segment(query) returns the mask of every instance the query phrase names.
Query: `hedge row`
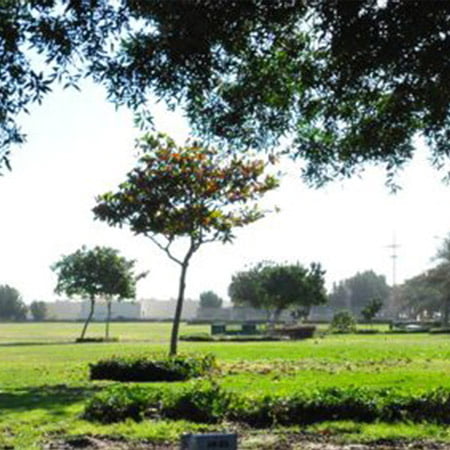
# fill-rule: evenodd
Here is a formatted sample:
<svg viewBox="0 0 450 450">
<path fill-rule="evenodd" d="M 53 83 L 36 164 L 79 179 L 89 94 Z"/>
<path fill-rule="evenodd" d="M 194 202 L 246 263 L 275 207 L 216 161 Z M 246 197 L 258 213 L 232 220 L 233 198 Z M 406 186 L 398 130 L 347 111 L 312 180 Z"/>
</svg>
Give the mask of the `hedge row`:
<svg viewBox="0 0 450 450">
<path fill-rule="evenodd" d="M 95 395 L 86 405 L 84 416 L 87 420 L 109 423 L 132 419 L 138 421 L 148 418 L 182 419 L 203 423 L 215 423 L 225 420 L 243 423 L 253 427 L 267 427 L 275 425 L 300 425 L 329 420 L 351 420 L 365 422 L 380 420 L 387 422 L 404 421 L 420 422 L 424 421 L 450 424 L 450 389 L 438 389 L 421 394 L 409 395 L 390 389 L 340 388 L 329 388 L 295 393 L 289 396 L 270 394 L 258 397 L 230 392 L 213 382 L 196 382 L 181 386 L 172 386 L 154 387 L 138 385 L 114 385 Z"/>
<path fill-rule="evenodd" d="M 171 381 L 183 381 L 188 379 L 202 376 L 207 374 L 216 366 L 215 357 L 210 354 L 199 356 L 180 355 L 172 357 L 164 357 L 160 355 L 117 357 L 108 358 L 89 365 L 90 371 L 90 378 L 93 380 L 104 380 L 146 382 Z"/>
</svg>

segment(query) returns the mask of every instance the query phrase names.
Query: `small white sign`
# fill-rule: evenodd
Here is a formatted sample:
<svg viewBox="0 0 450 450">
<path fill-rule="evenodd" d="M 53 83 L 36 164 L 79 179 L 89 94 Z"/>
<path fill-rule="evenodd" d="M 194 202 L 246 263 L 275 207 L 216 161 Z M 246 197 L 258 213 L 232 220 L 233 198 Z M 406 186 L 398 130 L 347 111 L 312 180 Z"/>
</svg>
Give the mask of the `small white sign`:
<svg viewBox="0 0 450 450">
<path fill-rule="evenodd" d="M 226 434 L 224 433 L 208 433 L 204 434 L 187 434 L 182 436 L 181 443 L 181 450 L 237 450 L 237 434 L 233 433 Z"/>
</svg>

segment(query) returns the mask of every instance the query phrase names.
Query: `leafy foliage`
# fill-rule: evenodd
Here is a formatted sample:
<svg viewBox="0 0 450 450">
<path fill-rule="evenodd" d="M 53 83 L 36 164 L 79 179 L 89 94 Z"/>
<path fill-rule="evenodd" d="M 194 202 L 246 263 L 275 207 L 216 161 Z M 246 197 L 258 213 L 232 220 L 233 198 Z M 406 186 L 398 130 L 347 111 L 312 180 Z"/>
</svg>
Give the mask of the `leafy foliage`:
<svg viewBox="0 0 450 450">
<path fill-rule="evenodd" d="M 56 81 L 73 87 L 84 74 L 105 85 L 110 99 L 117 104 L 125 104 L 136 110 L 144 106 L 150 93 L 172 105 L 181 104 L 198 131 L 246 148 L 271 148 L 289 133 L 295 136 L 289 154 L 307 160 L 303 173 L 310 182 L 319 185 L 339 175 L 349 176 L 364 162 L 384 164 L 390 176 L 413 155 L 413 138 L 419 133 L 425 137 L 432 151 L 432 162 L 440 168 L 448 156 L 449 104 L 448 55 L 450 4 L 412 0 L 407 2 L 363 0 L 268 2 L 256 0 L 230 3 L 226 0 L 165 1 L 151 0 L 144 2 L 134 0 L 60 1 L 36 0 L 29 2 L 3 0 L 0 9 L 0 144 L 6 145 L 24 141 L 14 118 L 32 103 L 41 101 Z M 35 68 L 35 52 L 46 62 L 45 70 Z"/>
<path fill-rule="evenodd" d="M 46 318 L 47 314 L 47 310 L 46 303 L 42 301 L 33 301 L 30 305 L 29 309 L 32 316 L 34 320 L 38 321 L 43 320 Z"/>
<path fill-rule="evenodd" d="M 390 293 L 390 289 L 386 282 L 384 275 L 379 275 L 371 270 L 359 272 L 352 277 L 341 281 L 333 286 L 332 292 L 329 296 L 330 306 L 336 309 L 350 309 L 354 315 L 359 315 L 364 308 L 375 298 L 379 299 L 384 303 L 388 302 Z"/>
<path fill-rule="evenodd" d="M 88 297 L 91 303 L 91 308 L 82 331 L 81 339 L 83 339 L 88 325 L 94 313 L 95 301 L 99 298 L 104 298 L 109 304 L 113 298 L 121 299 L 135 297 L 136 281 L 140 276 L 135 276 L 133 272 L 135 261 L 120 256 L 118 250 L 107 247 L 101 247 L 97 246 L 92 249 L 88 249 L 84 246 L 73 253 L 64 256 L 51 267 L 57 273 L 57 285 L 55 291 L 59 293 L 66 293 L 69 297 L 76 296 L 83 298 Z M 107 330 L 110 321 L 107 321 Z"/>
<path fill-rule="evenodd" d="M 229 294 L 233 303 L 239 305 L 248 305 L 266 310 L 272 314 L 274 321 L 278 318 L 282 311 L 288 308 L 309 308 L 313 305 L 321 304 L 327 302 L 324 285 L 324 272 L 320 264 L 312 263 L 308 269 L 298 263 L 294 264 L 279 264 L 267 263 L 260 263 L 248 270 L 234 274 L 229 289 Z"/>
<path fill-rule="evenodd" d="M 26 320 L 27 308 L 21 298 L 20 294 L 18 290 L 8 285 L 0 285 L 0 320 Z"/>
<path fill-rule="evenodd" d="M 279 184 L 273 176 L 262 177 L 265 167 L 263 161 L 234 157 L 230 159 L 223 156 L 218 149 L 203 146 L 198 142 L 191 142 L 184 146 L 178 146 L 168 136 L 145 134 L 139 142 L 138 147 L 142 154 L 135 169 L 128 174 L 126 182 L 121 184 L 117 193 L 110 192 L 98 197 L 98 203 L 94 210 L 96 217 L 113 225 L 128 224 L 133 232 L 140 234 L 160 235 L 166 239 L 169 244 L 177 237 L 190 236 L 194 252 L 203 242 L 216 241 L 228 242 L 234 237 L 232 233 L 233 228 L 243 226 L 263 217 L 264 213 L 256 208 L 254 202 L 266 192 Z"/>
<path fill-rule="evenodd" d="M 107 247 L 97 247 L 90 249 L 84 247 L 71 254 L 63 256 L 59 261 L 52 266 L 58 277 L 56 289 L 56 293 L 64 293 L 71 297 L 74 296 L 93 298 L 104 296 L 108 296 L 124 298 L 132 298 L 135 294 L 135 280 L 131 275 L 135 262 L 132 260 L 127 260 L 119 254 L 117 250 Z"/>
<path fill-rule="evenodd" d="M 345 333 L 353 333 L 356 329 L 356 321 L 353 315 L 348 311 L 341 311 L 336 313 L 335 313 L 330 323 L 329 327 L 332 332 Z"/>
<path fill-rule="evenodd" d="M 363 317 L 366 321 L 371 322 L 375 316 L 379 313 L 383 306 L 383 302 L 379 299 L 377 298 L 373 298 L 361 311 L 361 313 Z"/>
<path fill-rule="evenodd" d="M 200 307 L 203 308 L 218 308 L 222 307 L 223 299 L 218 296 L 215 292 L 211 291 L 205 291 L 207 292 L 202 292 L 200 295 Z"/>
<path fill-rule="evenodd" d="M 217 241 L 225 243 L 232 241 L 234 229 L 254 222 L 264 216 L 265 212 L 258 209 L 256 202 L 266 192 L 278 186 L 278 180 L 272 175 L 263 176 L 266 166 L 263 161 L 234 156 L 228 157 L 215 148 L 204 146 L 197 142 L 191 142 L 179 147 L 169 136 L 145 134 L 137 144 L 141 154 L 136 168 L 127 175 L 127 181 L 121 184 L 117 193 L 109 192 L 98 197 L 94 212 L 95 216 L 113 226 L 127 224 L 134 233 L 147 236 L 175 262 L 181 266 L 179 289 L 172 334 L 170 352 L 176 354 L 178 331 L 184 297 L 186 272 L 192 256 L 204 243 Z M 175 257 L 171 248 L 175 238 L 187 237 L 188 247 L 183 257 Z"/>
<path fill-rule="evenodd" d="M 115 357 L 102 360 L 94 364 L 90 364 L 90 378 L 94 380 L 103 379 L 119 381 L 153 382 L 164 381 L 182 381 L 191 378 L 205 375 L 215 368 L 215 359 L 213 355 L 209 354 L 204 356 L 184 355 L 179 355 L 175 357 L 166 358 L 151 356 L 144 357 L 140 356 Z"/>
<path fill-rule="evenodd" d="M 425 272 L 406 280 L 397 288 L 395 295 L 395 303 L 393 309 L 397 315 L 401 314 L 410 317 L 415 317 L 422 315 L 423 317 L 432 318 L 434 314 L 439 313 L 442 306 L 442 295 L 436 283 L 431 282 L 428 272 Z"/>
<path fill-rule="evenodd" d="M 372 422 L 378 420 L 389 422 L 404 420 L 416 422 L 429 421 L 448 424 L 450 415 L 450 392 L 446 389 L 437 389 L 419 394 L 405 394 L 397 392 L 393 389 L 369 389 L 361 387 L 331 388 L 321 388 L 310 391 L 299 391 L 285 396 L 268 393 L 260 397 L 250 394 L 239 394 L 226 390 L 216 383 L 201 383 L 195 382 L 181 388 L 170 389 L 166 387 L 156 388 L 145 388 L 139 385 L 131 386 L 113 386 L 94 396 L 86 406 L 84 414 L 85 419 L 107 423 L 116 422 L 128 419 L 141 420 L 146 417 L 153 417 L 188 420 L 193 422 L 214 423 L 225 419 L 255 427 L 270 427 L 274 425 L 301 425 L 330 420 L 353 420 L 363 422 Z"/>
</svg>

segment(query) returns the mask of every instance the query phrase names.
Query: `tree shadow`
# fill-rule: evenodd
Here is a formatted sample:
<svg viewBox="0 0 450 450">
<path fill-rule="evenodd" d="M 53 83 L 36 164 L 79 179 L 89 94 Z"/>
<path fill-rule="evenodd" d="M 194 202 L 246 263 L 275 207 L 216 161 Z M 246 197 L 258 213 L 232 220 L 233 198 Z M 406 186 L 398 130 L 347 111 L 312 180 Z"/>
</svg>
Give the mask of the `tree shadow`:
<svg viewBox="0 0 450 450">
<path fill-rule="evenodd" d="M 62 384 L 57 385 L 45 385 L 37 387 L 29 387 L 13 389 L 7 392 L 0 392 L 0 411 L 7 412 L 21 412 L 30 411 L 34 409 L 43 409 L 55 415 L 63 414 L 66 408 L 75 403 L 85 400 L 95 392 L 102 388 L 98 386 L 75 387 Z"/>
<path fill-rule="evenodd" d="M 76 344 L 75 340 L 71 341 L 54 341 L 50 342 L 42 341 L 43 342 L 37 341 L 28 341 L 10 342 L 6 342 L 0 343 L 0 347 L 11 347 L 32 346 L 42 346 L 59 345 L 63 345 Z"/>
</svg>

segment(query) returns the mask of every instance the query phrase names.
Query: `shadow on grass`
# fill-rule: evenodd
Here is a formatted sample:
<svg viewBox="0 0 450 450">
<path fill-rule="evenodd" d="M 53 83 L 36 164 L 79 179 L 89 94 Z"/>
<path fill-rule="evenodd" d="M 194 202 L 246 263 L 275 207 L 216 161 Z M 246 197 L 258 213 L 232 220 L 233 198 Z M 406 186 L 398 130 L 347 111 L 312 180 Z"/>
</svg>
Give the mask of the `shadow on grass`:
<svg viewBox="0 0 450 450">
<path fill-rule="evenodd" d="M 79 387 L 68 386 L 64 384 L 58 385 L 48 385 L 15 389 L 7 392 L 0 392 L 0 411 L 7 412 L 21 412 L 30 411 L 36 409 L 43 409 L 51 413 L 56 415 L 64 413 L 65 409 L 75 403 L 85 400 L 101 388 L 93 386 Z"/>
<path fill-rule="evenodd" d="M 26 341 L 12 342 L 8 342 L 0 343 L 0 347 L 12 347 L 33 346 L 40 346 L 59 345 L 63 345 L 76 344 L 75 339 L 69 341 Z"/>
</svg>

